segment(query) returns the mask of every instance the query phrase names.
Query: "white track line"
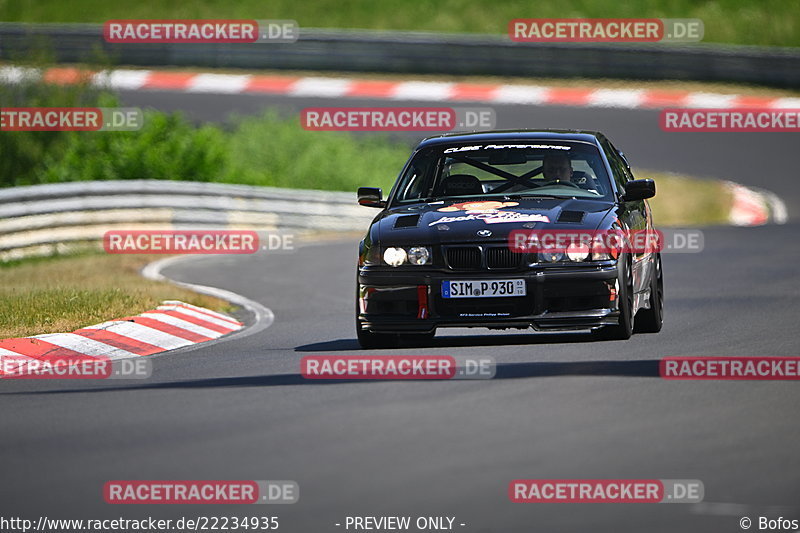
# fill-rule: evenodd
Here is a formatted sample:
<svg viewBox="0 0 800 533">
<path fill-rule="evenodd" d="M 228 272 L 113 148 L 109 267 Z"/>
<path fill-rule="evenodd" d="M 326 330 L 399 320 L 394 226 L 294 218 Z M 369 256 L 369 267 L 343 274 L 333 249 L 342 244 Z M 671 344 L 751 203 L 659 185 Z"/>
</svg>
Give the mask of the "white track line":
<svg viewBox="0 0 800 533">
<path fill-rule="evenodd" d="M 201 259 L 197 256 L 175 256 L 158 260 L 145 266 L 141 272 L 145 278 L 157 281 L 167 281 L 175 285 L 183 287 L 198 293 L 207 295 L 222 299 L 244 308 L 254 315 L 254 323 L 237 332 L 227 335 L 221 339 L 199 344 L 198 346 L 207 346 L 213 343 L 236 339 L 252 335 L 270 327 L 274 321 L 274 314 L 270 309 L 255 301 L 233 292 L 219 288 L 176 281 L 165 276 L 161 273 L 163 269 L 181 262 Z"/>
</svg>

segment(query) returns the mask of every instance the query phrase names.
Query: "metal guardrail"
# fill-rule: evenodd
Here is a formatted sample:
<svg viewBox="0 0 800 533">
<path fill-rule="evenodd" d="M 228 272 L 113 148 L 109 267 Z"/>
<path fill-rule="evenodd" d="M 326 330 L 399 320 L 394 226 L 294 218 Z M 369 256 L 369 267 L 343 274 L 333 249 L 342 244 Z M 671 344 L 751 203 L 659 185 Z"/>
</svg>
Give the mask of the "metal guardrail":
<svg viewBox="0 0 800 533">
<path fill-rule="evenodd" d="M 39 185 L 0 189 L 0 261 L 35 255 L 48 255 L 62 250 L 71 243 L 100 241 L 105 232 L 112 229 L 138 230 L 145 229 L 250 229 L 258 231 L 288 230 L 295 231 L 364 231 L 376 211 L 357 206 L 355 193 L 287 189 L 211 183 L 157 180 L 120 180 Z"/>
<path fill-rule="evenodd" d="M 230 68 L 393 72 L 422 74 L 485 75 L 524 77 L 560 77 L 650 79 L 679 79 L 749 83 L 791 88 L 800 87 L 800 49 L 702 44 L 644 44 L 516 43 L 501 35 L 475 35 L 408 32 L 383 32 L 360 30 L 337 31 L 301 28 L 299 41 L 292 43 L 236 44 L 112 44 L 104 42 L 101 25 L 55 25 L 0 23 L 0 59 L 13 60 L 35 45 L 49 42 L 58 62 L 82 62 L 96 58 L 100 49 L 117 64 L 144 66 L 180 66 Z"/>
</svg>

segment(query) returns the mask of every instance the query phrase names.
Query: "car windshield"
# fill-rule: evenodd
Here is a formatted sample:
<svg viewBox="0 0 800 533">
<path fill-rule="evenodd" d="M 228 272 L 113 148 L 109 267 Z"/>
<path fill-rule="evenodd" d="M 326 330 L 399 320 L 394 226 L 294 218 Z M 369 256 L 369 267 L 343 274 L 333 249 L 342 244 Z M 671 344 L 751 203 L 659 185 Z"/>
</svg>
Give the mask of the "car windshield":
<svg viewBox="0 0 800 533">
<path fill-rule="evenodd" d="M 420 150 L 411 161 L 395 187 L 394 203 L 406 203 L 454 198 L 485 197 L 573 197 L 608 200 L 613 197 L 609 178 L 597 147 L 588 143 L 574 142 L 527 141 L 516 143 L 484 143 L 436 146 Z"/>
</svg>

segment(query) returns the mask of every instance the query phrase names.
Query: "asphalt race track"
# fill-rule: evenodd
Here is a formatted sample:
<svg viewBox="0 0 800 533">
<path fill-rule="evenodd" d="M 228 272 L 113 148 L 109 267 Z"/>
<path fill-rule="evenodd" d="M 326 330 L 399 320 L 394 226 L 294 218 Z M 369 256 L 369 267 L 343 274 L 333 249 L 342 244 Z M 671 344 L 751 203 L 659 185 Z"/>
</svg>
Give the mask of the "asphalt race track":
<svg viewBox="0 0 800 533">
<path fill-rule="evenodd" d="M 740 517 L 800 518 L 798 384 L 787 381 L 668 381 L 658 378 L 658 359 L 667 355 L 797 356 L 800 185 L 796 167 L 798 136 L 784 133 L 661 133 L 656 111 L 496 105 L 498 128 L 555 127 L 603 130 L 630 158 L 633 166 L 725 178 L 775 191 L 788 204 L 790 223 L 781 226 L 705 228 L 705 250 L 698 254 L 664 254 L 666 314 L 662 333 L 634 336 L 630 341 L 596 342 L 584 334 L 537 334 L 460 330 L 441 331 L 430 347 L 362 352 L 380 354 L 492 355 L 499 364 L 496 380 L 480 381 L 320 383 L 303 380 L 298 365 L 304 354 L 360 354 L 352 321 L 356 239 L 305 246 L 285 254 L 202 258 L 170 267 L 164 274 L 174 279 L 224 288 L 261 302 L 275 313 L 274 325 L 258 334 L 155 358 L 152 380 L 87 382 L 28 381 L 4 382 L 0 393 L 3 463 L 0 506 L 22 517 L 80 518 L 278 515 L 283 532 L 342 531 L 345 516 L 456 516 L 455 529 L 471 532 L 575 531 L 614 532 L 740 531 Z M 113 479 L 273 479 L 298 481 L 301 495 L 298 504 L 283 506 L 114 506 L 103 503 L 102 485 Z M 520 478 L 700 479 L 705 483 L 704 504 L 511 504 L 507 496 L 508 482 Z M 266 105 L 280 105 L 288 114 L 308 105 L 337 105 L 335 100 L 142 92 L 123 94 L 124 104 L 184 110 L 197 120 L 223 120 L 232 112 L 251 113 Z M 347 100 L 346 105 L 368 105 L 369 100 Z"/>
</svg>

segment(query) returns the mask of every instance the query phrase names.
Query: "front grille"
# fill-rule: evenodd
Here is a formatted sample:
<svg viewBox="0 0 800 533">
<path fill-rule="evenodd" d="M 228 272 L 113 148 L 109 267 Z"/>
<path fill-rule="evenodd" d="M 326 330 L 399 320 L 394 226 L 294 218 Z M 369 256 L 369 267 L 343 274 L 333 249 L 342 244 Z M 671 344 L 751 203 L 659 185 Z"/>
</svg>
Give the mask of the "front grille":
<svg viewBox="0 0 800 533">
<path fill-rule="evenodd" d="M 516 269 L 521 267 L 526 254 L 516 253 L 507 246 L 453 246 L 445 248 L 445 257 L 449 268 L 453 270 L 479 270 Z"/>
<path fill-rule="evenodd" d="M 481 253 L 480 248 L 474 246 L 470 247 L 451 247 L 446 249 L 446 258 L 449 268 L 456 270 L 475 270 L 481 268 Z"/>
<path fill-rule="evenodd" d="M 487 267 L 490 269 L 499 269 L 516 268 L 520 265 L 520 260 L 523 254 L 517 253 L 507 247 L 499 247 L 487 248 L 486 253 Z"/>
</svg>

